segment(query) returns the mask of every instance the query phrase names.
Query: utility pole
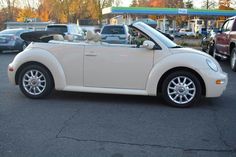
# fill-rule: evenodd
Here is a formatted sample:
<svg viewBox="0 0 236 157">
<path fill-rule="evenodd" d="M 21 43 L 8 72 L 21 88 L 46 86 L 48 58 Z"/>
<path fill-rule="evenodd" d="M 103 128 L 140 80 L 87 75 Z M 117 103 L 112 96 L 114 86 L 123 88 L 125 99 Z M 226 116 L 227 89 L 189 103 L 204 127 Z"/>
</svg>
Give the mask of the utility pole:
<svg viewBox="0 0 236 157">
<path fill-rule="evenodd" d="M 205 22 L 206 36 L 208 36 L 208 31 L 207 33 L 208 25 L 208 17 L 207 15 Z M 209 0 L 207 0 L 206 3 L 206 8 L 208 11 L 209 7 Z"/>
</svg>

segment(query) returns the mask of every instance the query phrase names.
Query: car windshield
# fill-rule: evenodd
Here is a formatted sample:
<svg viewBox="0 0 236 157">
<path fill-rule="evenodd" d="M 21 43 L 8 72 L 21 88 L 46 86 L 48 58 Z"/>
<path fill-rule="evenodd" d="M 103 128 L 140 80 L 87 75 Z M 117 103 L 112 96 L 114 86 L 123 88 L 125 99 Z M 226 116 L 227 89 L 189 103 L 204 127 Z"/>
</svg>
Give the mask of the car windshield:
<svg viewBox="0 0 236 157">
<path fill-rule="evenodd" d="M 144 23 L 140 24 L 142 25 L 143 29 L 146 29 L 152 32 L 153 35 L 167 47 L 170 48 L 179 48 L 180 46 L 175 43 L 168 38 L 166 36 L 159 32 L 155 29 Z"/>
<path fill-rule="evenodd" d="M 123 26 L 104 26 L 103 30 L 102 30 L 101 34 L 125 34 L 125 30 Z"/>
<path fill-rule="evenodd" d="M 51 31 L 58 32 L 63 34 L 67 32 L 68 32 L 67 26 L 53 25 L 49 26 L 47 26 L 47 31 Z"/>
</svg>

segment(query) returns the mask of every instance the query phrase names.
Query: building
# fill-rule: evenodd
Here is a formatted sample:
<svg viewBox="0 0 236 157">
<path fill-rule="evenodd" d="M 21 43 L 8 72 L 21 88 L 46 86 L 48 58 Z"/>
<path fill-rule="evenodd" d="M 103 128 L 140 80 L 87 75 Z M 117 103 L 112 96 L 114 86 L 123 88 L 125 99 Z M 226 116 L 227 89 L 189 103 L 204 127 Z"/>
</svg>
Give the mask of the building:
<svg viewBox="0 0 236 157">
<path fill-rule="evenodd" d="M 159 19 L 159 23 L 160 27 L 163 31 L 166 31 L 168 22 L 167 16 L 187 16 L 191 19 L 201 19 L 201 17 L 206 17 L 210 20 L 215 20 L 215 21 L 220 17 L 227 17 L 236 16 L 236 10 L 215 10 L 199 9 L 195 9 L 175 8 L 164 8 L 144 7 L 109 7 L 111 8 L 107 8 L 103 9 L 103 14 L 106 18 L 111 19 L 109 18 L 115 17 L 119 15 L 124 15 L 123 22 L 125 24 L 129 24 L 137 20 L 137 17 L 143 15 L 145 16 L 150 15 L 155 15 L 164 17 L 161 19 Z M 175 22 L 172 22 L 173 26 L 174 30 L 176 26 Z M 192 28 L 193 21 L 192 24 L 188 24 L 189 28 L 191 26 Z M 108 21 L 110 20 L 106 20 L 104 21 Z"/>
<path fill-rule="evenodd" d="M 24 29 L 37 30 L 35 31 L 46 30 L 44 29 L 48 26 L 46 25 L 53 24 L 53 22 L 6 22 L 5 24 L 7 29 L 23 28 Z"/>
</svg>

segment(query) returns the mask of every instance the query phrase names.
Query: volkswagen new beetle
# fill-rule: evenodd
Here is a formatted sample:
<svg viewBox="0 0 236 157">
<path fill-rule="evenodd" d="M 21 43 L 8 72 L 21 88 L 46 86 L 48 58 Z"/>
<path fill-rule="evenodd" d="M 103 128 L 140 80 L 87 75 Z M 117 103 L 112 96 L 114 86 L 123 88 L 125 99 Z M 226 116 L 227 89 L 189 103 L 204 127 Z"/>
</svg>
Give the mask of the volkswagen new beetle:
<svg viewBox="0 0 236 157">
<path fill-rule="evenodd" d="M 101 42 L 98 34 L 87 33 L 87 41 L 73 42 L 69 39 L 63 40 L 57 37 L 47 43 L 41 43 L 33 42 L 22 52 L 15 57 L 12 63 L 9 64 L 8 71 L 9 80 L 14 84 L 19 86 L 24 95 L 30 98 L 42 98 L 49 95 L 52 89 L 64 91 L 89 92 L 98 93 L 123 94 L 155 96 L 160 93 L 168 104 L 179 107 L 187 107 L 197 102 L 202 96 L 209 97 L 219 97 L 226 88 L 228 79 L 227 74 L 223 72 L 217 61 L 207 54 L 190 48 L 184 48 L 179 46 L 154 29 L 141 22 L 136 22 L 129 26 L 135 32 L 139 32 L 136 37 L 130 39 L 140 38 L 139 42 L 131 41 L 132 44 L 110 44 Z"/>
</svg>

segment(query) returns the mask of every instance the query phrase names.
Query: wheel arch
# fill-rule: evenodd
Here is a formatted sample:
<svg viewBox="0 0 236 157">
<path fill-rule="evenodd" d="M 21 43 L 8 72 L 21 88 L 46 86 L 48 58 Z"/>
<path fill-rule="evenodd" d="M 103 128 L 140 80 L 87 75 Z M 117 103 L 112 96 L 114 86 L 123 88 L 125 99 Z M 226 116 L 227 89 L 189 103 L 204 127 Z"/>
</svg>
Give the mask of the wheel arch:
<svg viewBox="0 0 236 157">
<path fill-rule="evenodd" d="M 15 76 L 15 81 L 17 86 L 19 83 L 19 79 L 21 71 L 26 67 L 30 65 L 34 65 L 32 64 L 36 65 L 35 64 L 43 67 L 47 70 L 52 78 L 53 82 L 53 86 L 55 86 L 55 81 L 54 76 L 53 76 L 51 71 L 43 64 L 39 62 L 35 61 L 28 61 L 30 62 L 26 62 L 21 65 L 17 70 Z"/>
<path fill-rule="evenodd" d="M 206 94 L 206 86 L 204 81 L 200 74 L 194 70 L 190 68 L 186 67 L 176 67 L 171 69 L 170 69 L 163 74 L 159 80 L 157 86 L 157 94 L 160 93 L 161 93 L 161 91 L 163 83 L 167 76 L 173 72 L 178 71 L 187 71 L 195 75 L 199 80 L 202 88 L 202 92 L 201 94 L 205 96 Z"/>
<path fill-rule="evenodd" d="M 12 63 L 13 66 L 16 70 L 15 74 L 13 78 L 16 84 L 18 84 L 19 75 L 21 70 L 26 66 L 33 63 L 40 65 L 41 65 L 47 69 L 50 73 L 52 76 L 54 83 L 54 85 L 55 89 L 59 90 L 63 90 L 65 88 L 66 84 L 66 80 L 65 73 L 62 66 L 58 60 L 54 55 L 47 51 L 46 50 L 38 49 L 34 48 L 36 49 L 30 49 L 18 54 L 15 58 Z"/>
</svg>

